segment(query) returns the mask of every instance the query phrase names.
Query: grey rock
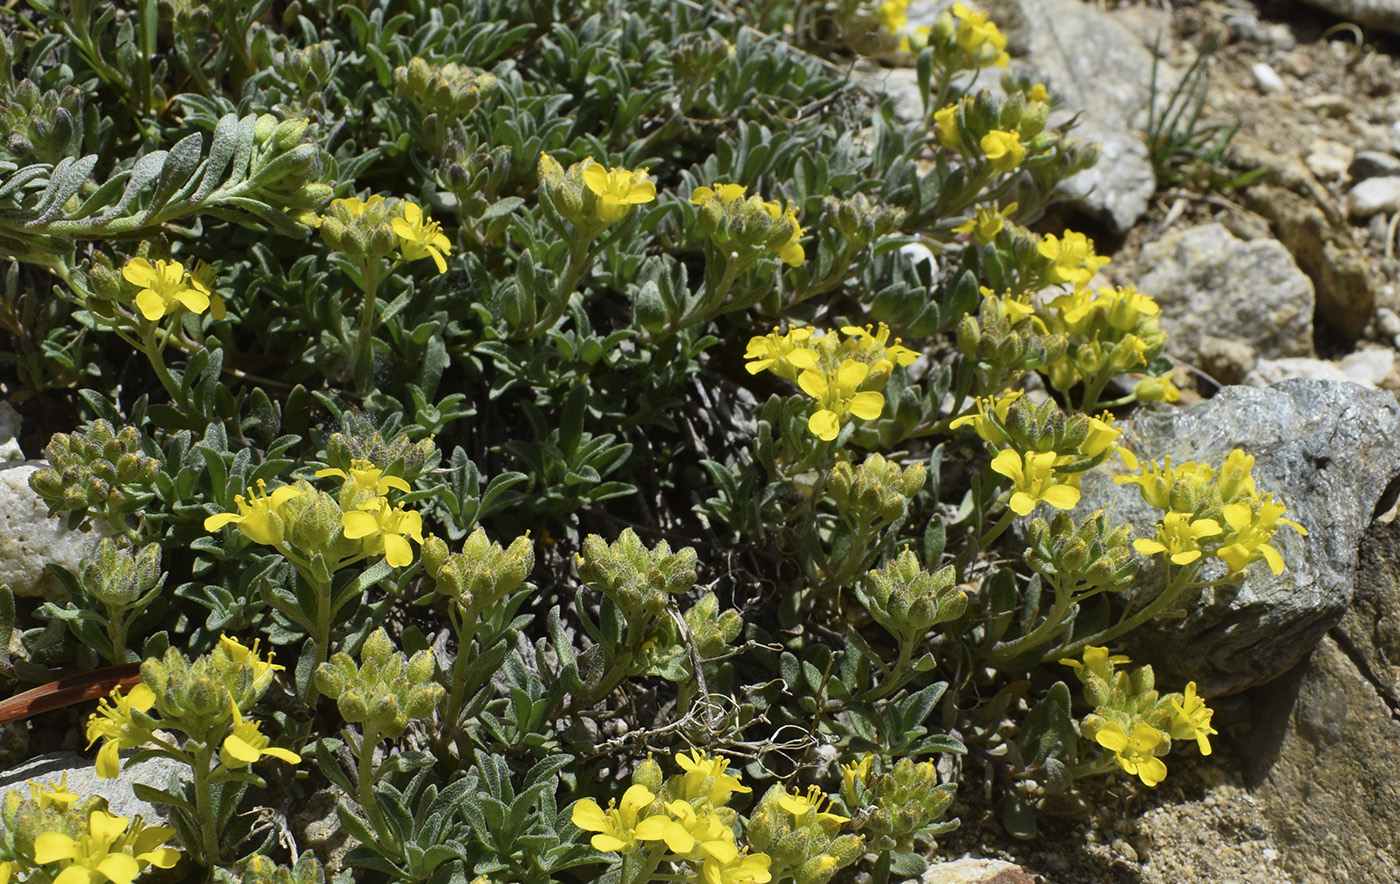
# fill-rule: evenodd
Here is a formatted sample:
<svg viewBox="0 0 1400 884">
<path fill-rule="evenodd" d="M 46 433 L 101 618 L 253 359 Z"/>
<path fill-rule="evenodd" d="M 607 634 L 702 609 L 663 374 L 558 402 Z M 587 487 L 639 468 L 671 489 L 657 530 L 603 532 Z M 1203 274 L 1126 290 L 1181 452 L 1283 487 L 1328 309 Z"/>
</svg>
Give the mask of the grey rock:
<svg viewBox="0 0 1400 884">
<path fill-rule="evenodd" d="M 1400 177 L 1400 159 L 1387 152 L 1367 150 L 1357 152 L 1348 170 L 1348 175 L 1354 180 L 1359 181 L 1370 178 L 1381 177 Z"/>
<path fill-rule="evenodd" d="M 1012 53 L 1020 55 L 1064 106 L 1061 113 L 1050 118 L 1053 125 L 1076 113 L 1082 114 L 1077 134 L 1085 140 L 1101 142 L 1103 155 L 1096 169 L 1063 183 L 1067 193 L 1086 194 L 1081 201 L 1082 208 L 1110 223 L 1120 233 L 1128 228 L 1144 213 L 1156 182 L 1139 132 L 1151 90 L 1153 55 L 1143 41 L 1114 17 L 1078 0 L 997 0 L 984 7 L 998 21 L 1004 23 Z M 1164 67 L 1158 79 L 1171 79 Z M 1084 46 L 1094 46 L 1093 52 L 1081 51 Z"/>
<path fill-rule="evenodd" d="M 1338 332 L 1349 341 L 1357 340 L 1372 316 L 1375 303 L 1375 282 L 1368 258 L 1358 245 L 1345 219 L 1328 205 L 1325 192 L 1316 193 L 1312 198 L 1281 186 L 1258 183 L 1246 189 L 1244 197 L 1249 208 L 1269 221 L 1278 239 L 1290 252 L 1299 267 L 1313 282 L 1317 305 L 1316 320 Z M 1313 194 L 1305 178 L 1298 185 Z"/>
<path fill-rule="evenodd" d="M 1347 21 L 1365 26 L 1395 33 L 1400 33 L 1400 0 L 1305 0 L 1309 5 Z"/>
<path fill-rule="evenodd" d="M 18 443 L 18 439 L 21 429 L 21 417 L 9 402 L 0 400 L 0 462 L 24 461 L 25 457 Z"/>
<path fill-rule="evenodd" d="M 1253 370 L 1257 362 L 1257 357 L 1252 347 L 1240 341 L 1206 334 L 1201 337 L 1197 347 L 1197 357 L 1200 361 L 1200 368 L 1213 378 L 1220 385 L 1239 384 Z"/>
<path fill-rule="evenodd" d="M 63 598 L 65 593 L 58 579 L 45 567 L 52 562 L 76 573 L 102 536 L 111 532 L 97 525 L 90 531 L 68 531 L 59 518 L 49 518 L 46 504 L 29 488 L 28 477 L 43 466 L 38 461 L 15 464 L 0 464 L 0 584 L 8 584 L 16 597 L 40 597 L 51 601 Z"/>
<path fill-rule="evenodd" d="M 1251 72 L 1260 91 L 1266 94 L 1273 94 L 1285 92 L 1286 86 L 1278 73 L 1269 65 L 1265 62 L 1258 62 L 1251 67 Z"/>
<path fill-rule="evenodd" d="M 1357 383 L 1366 386 L 1376 386 L 1347 373 L 1340 365 L 1330 361 L 1306 357 L 1287 357 L 1279 359 L 1262 359 L 1257 361 L 1253 370 L 1246 375 L 1243 383 L 1256 387 L 1267 387 L 1288 379 L 1301 379 L 1336 382 Z"/>
<path fill-rule="evenodd" d="M 1400 829 L 1400 726 L 1394 719 L 1393 704 L 1377 691 L 1356 657 L 1340 638 L 1329 635 L 1321 641 L 1309 660 L 1283 679 L 1251 692 L 1253 727 L 1243 738 L 1240 756 L 1250 761 L 1253 792 L 1273 830 L 1283 869 L 1300 884 L 1342 881 L 1379 883 L 1395 881 L 1395 832 Z M 1391 532 L 1390 544 L 1400 539 Z"/>
<path fill-rule="evenodd" d="M 1224 226 L 1214 223 L 1173 231 L 1144 247 L 1138 260 L 1138 289 L 1154 296 L 1162 307 L 1161 325 L 1169 334 L 1168 349 L 1192 361 L 1204 334 L 1246 342 L 1261 357 L 1312 356 L 1314 293 L 1312 282 L 1299 269 L 1286 249 L 1275 240 L 1245 242 L 1236 238 Z"/>
<path fill-rule="evenodd" d="M 1349 217 L 1359 220 L 1363 220 L 1379 213 L 1391 214 L 1400 209 L 1400 177 L 1388 176 L 1368 178 L 1359 182 L 1346 195 L 1346 207 Z"/>
<path fill-rule="evenodd" d="M 100 796 L 107 800 L 110 813 L 128 817 L 140 815 L 147 824 L 162 825 L 168 819 L 163 809 L 136 798 L 133 791 L 133 783 L 169 790 L 172 776 L 188 778 L 190 770 L 187 766 L 165 758 L 148 759 L 125 767 L 115 779 L 98 778 L 91 759 L 77 753 L 64 751 L 40 755 L 0 772 L 0 795 L 12 789 L 23 789 L 28 782 L 42 783 L 55 782 L 66 776 L 67 789 L 81 797 Z"/>
<path fill-rule="evenodd" d="M 1287 515 L 1311 531 L 1305 538 L 1284 527 L 1272 542 L 1288 566 L 1278 576 L 1259 563 L 1250 567 L 1239 586 L 1205 590 L 1180 620 L 1154 620 L 1133 632 L 1131 654 L 1155 667 L 1166 684 L 1195 680 L 1206 697 L 1232 694 L 1277 678 L 1303 659 L 1327 630 L 1342 617 L 1352 599 L 1358 547 L 1382 493 L 1400 473 L 1400 452 L 1394 442 L 1400 432 L 1400 405 L 1393 394 L 1353 384 L 1294 380 L 1267 389 L 1229 387 L 1212 399 L 1189 407 L 1145 410 L 1127 424 L 1126 442 L 1140 457 L 1158 462 L 1169 454 L 1175 463 L 1194 461 L 1218 465 L 1233 448 L 1243 448 L 1256 458 L 1253 474 L 1260 490 L 1272 493 L 1289 507 Z M 1079 514 L 1106 506 L 1111 521 L 1132 525 L 1136 537 L 1149 536 L 1159 513 L 1128 488 L 1111 483 L 1114 471 L 1098 469 L 1085 476 Z M 1159 568 L 1149 565 L 1140 579 L 1144 588 L 1161 579 Z"/>
<path fill-rule="evenodd" d="M 1338 179 L 1345 175 L 1354 157 L 1354 150 L 1349 146 L 1330 140 L 1321 139 L 1313 143 L 1311 151 L 1305 158 L 1305 162 L 1311 172 L 1321 180 L 1330 181 Z"/>
<path fill-rule="evenodd" d="M 921 879 L 922 884 L 1037 884 L 1041 879 L 1014 863 L 998 860 L 969 857 L 965 857 L 951 861 L 934 863 L 927 868 Z"/>
</svg>

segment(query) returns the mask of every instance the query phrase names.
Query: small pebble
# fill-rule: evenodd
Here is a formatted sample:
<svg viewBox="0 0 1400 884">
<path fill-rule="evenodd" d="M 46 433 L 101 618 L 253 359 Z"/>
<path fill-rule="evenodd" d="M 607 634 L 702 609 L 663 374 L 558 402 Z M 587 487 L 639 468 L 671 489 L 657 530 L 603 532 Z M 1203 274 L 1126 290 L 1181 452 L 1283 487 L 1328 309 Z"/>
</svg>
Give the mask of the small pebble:
<svg viewBox="0 0 1400 884">
<path fill-rule="evenodd" d="M 1120 857 L 1128 862 L 1135 863 L 1140 860 L 1135 849 L 1125 840 L 1119 839 L 1112 844 L 1113 851 Z"/>
<path fill-rule="evenodd" d="M 1376 327 L 1380 334 L 1390 338 L 1400 335 L 1400 316 L 1388 307 L 1380 306 L 1375 310 L 1375 319 Z"/>
<path fill-rule="evenodd" d="M 1251 72 L 1261 93 L 1268 94 L 1280 93 L 1285 91 L 1286 87 L 1281 77 L 1270 65 L 1264 62 L 1258 62 L 1251 67 Z"/>
<path fill-rule="evenodd" d="M 1346 199 L 1347 211 L 1350 217 L 1357 219 L 1366 219 L 1380 212 L 1390 213 L 1400 210 L 1400 177 L 1389 176 L 1365 179 L 1359 183 L 1348 192 Z"/>
<path fill-rule="evenodd" d="M 1380 151 L 1364 150 L 1357 152 L 1348 170 L 1349 177 L 1356 181 L 1377 177 L 1400 176 L 1400 159 L 1389 153 Z"/>
</svg>

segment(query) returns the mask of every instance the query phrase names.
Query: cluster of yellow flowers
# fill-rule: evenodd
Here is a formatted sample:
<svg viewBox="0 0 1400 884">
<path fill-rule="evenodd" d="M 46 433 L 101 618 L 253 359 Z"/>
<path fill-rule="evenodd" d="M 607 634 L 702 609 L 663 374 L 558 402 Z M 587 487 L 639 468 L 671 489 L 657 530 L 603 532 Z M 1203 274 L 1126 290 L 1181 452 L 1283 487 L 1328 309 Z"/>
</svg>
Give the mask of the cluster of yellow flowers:
<svg viewBox="0 0 1400 884">
<path fill-rule="evenodd" d="M 124 695 L 119 687 L 100 702 L 98 710 L 89 718 L 87 729 L 89 748 L 100 739 L 104 742 L 97 755 L 95 767 L 99 778 L 115 778 L 120 770 L 119 750 L 138 748 L 152 741 L 157 728 L 176 729 L 202 740 L 220 742 L 220 765 L 230 771 L 245 768 L 266 756 L 294 764 L 301 760 L 294 752 L 270 746 L 257 721 L 243 718 L 241 712 L 252 707 L 270 685 L 274 671 L 284 668 L 258 656 L 256 641 L 251 649 L 224 635 L 214 653 L 189 665 L 188 661 L 171 679 L 171 668 L 158 664 L 151 672 L 166 676 L 166 690 L 158 693 L 144 679 Z M 225 711 L 211 715 L 192 710 L 182 694 L 196 684 L 201 691 L 222 691 L 225 701 L 218 706 Z M 154 707 L 161 717 L 149 714 Z"/>
<path fill-rule="evenodd" d="M 875 420 L 884 410 L 883 388 L 897 365 L 908 366 L 918 358 L 915 352 L 901 345 L 899 338 L 890 341 L 890 329 L 882 323 L 877 327 L 843 326 L 840 334 L 828 332 L 817 338 L 809 327 L 794 327 L 784 333 L 776 332 L 751 338 L 745 356 L 750 362 L 745 366 L 751 374 L 767 371 L 796 383 L 817 405 L 808 421 L 808 429 L 823 442 L 836 439 L 849 415 L 864 420 Z"/>
<path fill-rule="evenodd" d="M 5 852 L 10 857 L 0 862 L 0 883 L 15 880 L 78 884 L 97 881 L 129 884 L 147 867 L 170 869 L 179 861 L 179 852 L 173 848 L 159 846 L 176 834 L 174 828 L 145 826 L 139 815 L 133 819 L 108 813 L 103 798 L 83 798 L 67 789 L 66 776 L 58 783 L 28 783 L 30 795 L 27 799 L 19 791 L 11 791 L 4 798 Z"/>
<path fill-rule="evenodd" d="M 898 37 L 901 52 L 917 52 L 932 44 L 939 44 L 957 55 L 956 62 L 960 68 L 979 69 L 989 67 L 1006 67 L 1010 56 L 1006 51 L 1007 40 L 995 23 L 989 20 L 986 14 L 972 9 L 959 1 L 938 16 L 933 25 L 925 25 L 909 30 L 907 12 L 912 0 L 883 0 L 876 8 L 875 17 L 880 27 L 890 35 Z"/>
<path fill-rule="evenodd" d="M 1062 510 L 1070 510 L 1079 503 L 1079 487 L 1084 471 L 1108 458 L 1120 450 L 1117 441 L 1122 431 L 1113 425 L 1113 416 L 1107 411 L 1098 416 L 1075 415 L 1065 421 L 1053 404 L 1048 402 L 1039 409 L 1030 406 L 1020 390 L 1007 390 L 996 397 L 978 398 L 975 411 L 951 421 L 950 430 L 970 425 L 995 453 L 990 467 L 993 471 L 1011 480 L 1012 489 L 1008 504 L 1012 512 L 1022 516 L 1028 515 L 1041 502 Z M 1056 418 L 1071 428 L 1068 432 L 1054 430 L 1051 425 Z M 1042 431 L 1028 434 L 1019 428 L 1040 426 Z"/>
<path fill-rule="evenodd" d="M 236 511 L 207 516 L 203 526 L 211 533 L 233 523 L 252 542 L 275 547 L 295 563 L 306 561 L 319 554 L 325 556 L 333 571 L 361 559 L 382 555 L 394 567 L 408 566 L 415 557 L 408 539 L 423 543 L 421 514 L 404 509 L 402 502 L 392 507 L 386 494 L 391 490 L 407 493 L 410 487 L 403 479 L 387 475 L 368 461 L 355 460 L 348 471 L 326 468 L 315 473 L 316 478 L 337 477 L 343 480 L 338 500 L 316 490 L 304 481 L 279 487 L 269 493 L 264 479 L 235 499 Z"/>
<path fill-rule="evenodd" d="M 732 183 L 716 183 L 711 186 L 699 186 L 693 190 L 690 202 L 700 208 L 700 224 L 722 247 L 743 257 L 745 251 L 775 253 L 781 261 L 791 266 L 799 266 L 805 259 L 805 250 L 799 241 L 805 234 L 796 217 L 796 207 L 762 199 L 757 196 L 747 196 L 747 187 Z"/>
<path fill-rule="evenodd" d="M 1083 685 L 1086 697 L 1096 708 L 1081 721 L 1081 734 L 1104 749 L 1097 767 L 1115 764 L 1130 775 L 1138 776 L 1146 786 L 1154 786 L 1166 778 L 1167 768 L 1161 757 L 1171 750 L 1171 740 L 1194 740 L 1203 756 L 1212 753 L 1208 737 L 1217 733 L 1210 725 L 1213 712 L 1196 693 L 1196 682 L 1189 682 L 1184 693 L 1161 695 L 1155 690 L 1154 677 L 1150 666 L 1141 667 L 1130 673 L 1118 670 L 1117 666 L 1131 662 L 1125 655 L 1110 655 L 1106 647 L 1087 647 L 1081 660 L 1063 660 L 1064 664 L 1072 667 Z"/>
<path fill-rule="evenodd" d="M 1269 542 L 1284 524 L 1303 536 L 1308 533 L 1302 525 L 1283 517 L 1286 507 L 1271 494 L 1258 492 L 1252 474 L 1254 458 L 1238 448 L 1228 454 L 1218 472 L 1207 464 L 1192 462 L 1173 465 L 1169 456 L 1161 465 L 1152 462 L 1143 466 L 1139 475 L 1124 474 L 1115 478 L 1117 483 L 1136 484 L 1146 502 L 1165 513 L 1153 538 L 1134 541 L 1134 547 L 1144 555 L 1164 554 L 1173 565 L 1189 565 L 1207 555 L 1223 560 L 1232 578 L 1251 563 L 1263 559 L 1275 575 L 1284 569 L 1283 557 Z M 1137 460 L 1130 455 L 1126 459 L 1130 468 L 1138 468 Z"/>
<path fill-rule="evenodd" d="M 152 322 L 160 320 L 168 314 L 183 309 L 198 314 L 209 310 L 215 320 L 222 319 L 226 313 L 223 299 L 213 293 L 213 268 L 205 262 L 197 262 L 193 270 L 187 271 L 181 262 L 158 259 L 153 263 L 145 258 L 137 257 L 129 260 L 122 270 L 123 279 L 140 289 L 134 298 L 134 303 L 143 317 Z"/>
<path fill-rule="evenodd" d="M 397 249 L 400 259 L 408 262 L 431 257 L 440 275 L 447 271 L 446 256 L 451 254 L 451 243 L 437 222 L 428 217 L 418 205 L 408 200 L 389 200 L 381 195 L 371 195 L 365 200 L 355 197 L 332 200 L 329 212 L 320 219 L 321 235 L 332 248 L 344 254 L 361 267 L 389 256 Z"/>
</svg>

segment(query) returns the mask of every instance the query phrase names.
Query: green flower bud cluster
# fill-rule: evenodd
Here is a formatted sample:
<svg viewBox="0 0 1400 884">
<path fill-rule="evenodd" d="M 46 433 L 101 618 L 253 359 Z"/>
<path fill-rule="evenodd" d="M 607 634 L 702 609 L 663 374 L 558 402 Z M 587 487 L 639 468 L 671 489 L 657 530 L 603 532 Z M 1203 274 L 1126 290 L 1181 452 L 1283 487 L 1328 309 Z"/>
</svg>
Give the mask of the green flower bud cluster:
<svg viewBox="0 0 1400 884">
<path fill-rule="evenodd" d="M 449 597 L 460 607 L 462 616 L 470 620 L 477 619 L 520 588 L 534 567 L 534 547 L 528 535 L 516 538 L 507 549 L 488 539 L 484 530 L 478 528 L 465 540 L 461 553 L 451 553 L 446 542 L 430 534 L 422 546 L 422 562 L 426 573 L 435 583 L 436 592 Z"/>
<path fill-rule="evenodd" d="M 977 315 L 965 314 L 956 332 L 959 351 L 989 377 L 1011 377 L 1020 372 L 1038 369 L 1061 359 L 1066 352 L 1067 340 L 1062 334 L 1047 334 L 1033 322 L 1021 321 L 1032 314 L 1031 308 L 1008 297 L 998 297 L 989 289 L 983 289 L 984 296 Z"/>
<path fill-rule="evenodd" d="M 829 475 L 827 490 L 843 517 L 863 522 L 888 524 L 904 517 L 911 501 L 924 486 L 927 480 L 926 469 L 921 462 L 902 469 L 897 462 L 887 460 L 876 452 L 868 456 L 861 465 L 854 467 L 847 461 L 838 462 L 832 469 Z"/>
<path fill-rule="evenodd" d="M 942 108 L 933 114 L 938 138 L 944 147 L 967 155 L 980 156 L 986 151 L 985 142 L 989 135 L 995 140 L 1004 140 L 1022 155 L 1012 166 L 1035 166 L 1049 160 L 1060 137 L 1055 131 L 1045 131 L 1049 108 L 1045 102 L 1030 99 L 1027 95 L 1017 92 L 1005 100 L 999 100 L 984 91 Z"/>
<path fill-rule="evenodd" d="M 1029 546 L 1024 557 L 1031 568 L 1058 585 L 1073 587 L 1076 592 L 1118 591 L 1130 584 L 1140 568 L 1131 549 L 1131 529 L 1125 525 L 1110 527 L 1103 510 L 1087 517 L 1076 527 L 1071 515 L 1058 511 L 1049 522 L 1040 518 L 1034 519 L 1029 526 Z"/>
<path fill-rule="evenodd" d="M 496 89 L 497 79 L 489 73 L 476 73 L 454 62 L 439 67 L 415 56 L 407 66 L 396 67 L 393 76 L 398 95 L 406 98 L 425 115 L 440 115 L 456 121 L 465 117 Z"/>
<path fill-rule="evenodd" d="M 233 723 L 234 712 L 250 710 L 270 687 L 275 670 L 283 668 L 258 657 L 256 642 L 251 650 L 226 636 L 213 651 L 192 661 L 176 648 L 169 648 L 162 659 L 149 658 L 141 665 L 141 682 L 154 693 L 154 710 L 160 714 L 158 719 L 133 709 L 132 718 L 141 727 L 175 729 L 208 746 L 222 739 Z"/>
<path fill-rule="evenodd" d="M 11 134 L 0 144 L 0 157 L 5 157 L 22 165 L 30 161 L 55 164 L 64 157 L 77 155 L 82 143 L 84 98 L 82 91 L 70 85 L 59 90 L 41 91 L 34 82 L 24 79 L 0 96 L 0 130 Z"/>
<path fill-rule="evenodd" d="M 875 773 L 868 760 L 843 768 L 843 800 L 852 811 L 861 810 L 864 820 L 863 831 L 869 833 L 869 848 L 876 850 L 895 850 L 906 852 L 914 849 L 916 840 L 924 840 L 957 827 L 958 821 L 939 822 L 951 803 L 956 789 L 955 783 L 940 783 L 936 766 L 930 761 L 916 763 L 907 758 L 901 758 L 889 773 Z"/>
<path fill-rule="evenodd" d="M 849 818 L 829 811 L 830 799 L 814 786 L 805 794 L 791 794 L 782 785 L 773 785 L 764 796 L 744 827 L 746 836 L 753 850 L 766 854 L 771 858 L 770 873 L 774 881 L 791 874 L 798 884 L 826 884 L 838 870 L 855 862 L 864 853 L 862 837 L 851 834 L 840 834 L 840 830 Z"/>
<path fill-rule="evenodd" d="M 157 0 L 156 7 L 161 21 L 172 23 L 178 31 L 189 35 L 207 34 L 213 25 L 217 6 L 198 0 Z"/>
<path fill-rule="evenodd" d="M 328 563 L 340 562 L 355 557 L 361 549 L 362 542 L 344 537 L 343 518 L 346 511 L 334 496 L 313 486 L 305 480 L 298 480 L 294 485 L 301 493 L 289 499 L 278 508 L 267 513 L 277 535 L 308 559 L 320 555 Z M 280 530 L 276 528 L 278 521 L 281 525 Z"/>
<path fill-rule="evenodd" d="M 263 114 L 254 124 L 254 148 L 249 168 L 248 185 L 266 195 L 265 200 L 273 199 L 290 209 L 288 213 L 296 222 L 309 226 L 317 225 L 318 213 L 333 195 L 332 187 L 319 180 L 323 172 L 322 150 L 312 140 L 307 119 L 280 120 L 272 114 Z"/>
<path fill-rule="evenodd" d="M 85 831 L 87 818 L 94 811 L 106 811 L 107 800 L 99 796 L 80 797 L 66 789 L 66 773 L 62 781 L 42 786 L 35 783 L 28 783 L 28 794 L 19 789 L 9 789 L 0 803 L 0 822 L 4 822 L 0 834 L 0 854 L 9 857 L 33 858 L 35 841 L 46 832 L 56 832 L 75 839 Z"/>
<path fill-rule="evenodd" d="M 362 649 L 358 667 L 348 654 L 338 653 L 316 670 L 315 683 L 321 693 L 336 700 L 343 718 L 383 737 L 394 738 L 401 736 L 411 720 L 430 718 L 446 690 L 436 680 L 436 663 L 430 651 L 420 651 L 408 659 L 394 644 L 382 626 L 368 637 Z"/>
<path fill-rule="evenodd" d="M 930 574 L 921 568 L 917 556 L 906 548 L 898 557 L 880 569 L 869 571 L 866 580 L 856 587 L 856 596 L 875 620 L 903 644 L 912 644 L 921 640 L 933 625 L 957 619 L 965 611 L 967 603 L 966 594 L 954 585 L 955 569 L 950 565 Z"/>
<path fill-rule="evenodd" d="M 706 197 L 702 194 L 710 188 L 698 188 L 691 201 L 698 205 L 697 216 L 699 223 L 719 252 L 741 268 L 747 267 L 765 253 L 773 253 L 794 267 L 803 261 L 799 240 L 804 233 L 791 206 L 785 210 L 776 202 L 763 200 L 760 196 L 729 198 L 722 191 Z"/>
<path fill-rule="evenodd" d="M 55 434 L 43 452 L 51 465 L 33 473 L 29 480 L 30 488 L 48 505 L 50 514 L 70 513 L 70 524 L 76 525 L 94 516 L 102 517 L 115 526 L 126 516 L 139 512 L 154 496 L 151 489 L 160 474 L 160 462 L 145 455 L 145 440 L 140 431 L 130 426 L 117 430 L 105 419 L 97 419 L 86 429 L 67 434 Z"/>
<path fill-rule="evenodd" d="M 107 606 L 112 613 L 146 607 L 156 596 L 162 587 L 165 575 L 161 573 L 161 550 L 158 544 L 148 544 L 134 554 L 128 549 L 121 548 L 108 537 L 100 540 L 92 559 L 84 564 L 80 577 L 84 591 Z"/>
<path fill-rule="evenodd" d="M 397 200 L 387 200 L 375 194 L 364 201 L 357 198 L 337 199 L 332 202 L 328 212 L 322 216 L 319 227 L 321 237 L 331 249 L 344 255 L 355 265 L 362 268 L 372 266 L 397 253 L 400 243 L 391 226 L 393 221 L 402 217 L 402 203 Z"/>
<path fill-rule="evenodd" d="M 411 485 L 422 475 L 436 467 L 441 459 L 441 453 L 430 435 L 414 442 L 407 431 L 389 432 L 389 438 L 368 419 L 347 412 L 342 431 L 332 434 L 327 443 L 327 463 L 332 468 L 349 471 L 356 460 L 367 461 L 382 471 L 400 477 Z"/>
<path fill-rule="evenodd" d="M 214 868 L 215 881 L 219 884 L 326 884 L 324 868 L 311 851 L 303 851 L 292 867 L 277 864 L 263 854 L 254 854 L 244 861 L 237 873 L 222 867 Z"/>
<path fill-rule="evenodd" d="M 273 59 L 273 70 L 279 78 L 296 90 L 298 96 L 308 109 L 320 112 L 325 110 L 325 101 L 321 91 L 329 86 L 341 60 L 333 42 L 321 41 L 304 47 L 288 49 L 277 53 Z"/>
<path fill-rule="evenodd" d="M 614 544 L 609 544 L 597 535 L 589 535 L 585 540 L 578 561 L 579 578 L 588 588 L 602 593 L 614 602 L 629 619 L 636 616 L 658 617 L 664 612 L 671 596 L 689 591 L 695 586 L 697 553 L 688 546 L 673 554 L 668 543 L 662 541 L 654 548 L 648 550 L 632 529 L 625 529 Z"/>
<path fill-rule="evenodd" d="M 738 611 L 731 609 L 720 612 L 718 598 L 712 593 L 706 593 L 694 606 L 687 610 L 684 616 L 701 657 L 707 659 L 720 657 L 730 650 L 729 643 L 735 640 L 741 632 L 743 624 L 742 618 Z"/>
<path fill-rule="evenodd" d="M 852 254 L 898 230 L 907 213 L 901 209 L 880 204 L 874 204 L 863 194 L 857 194 L 851 198 L 843 199 L 823 197 L 823 217 L 840 232 Z"/>
</svg>

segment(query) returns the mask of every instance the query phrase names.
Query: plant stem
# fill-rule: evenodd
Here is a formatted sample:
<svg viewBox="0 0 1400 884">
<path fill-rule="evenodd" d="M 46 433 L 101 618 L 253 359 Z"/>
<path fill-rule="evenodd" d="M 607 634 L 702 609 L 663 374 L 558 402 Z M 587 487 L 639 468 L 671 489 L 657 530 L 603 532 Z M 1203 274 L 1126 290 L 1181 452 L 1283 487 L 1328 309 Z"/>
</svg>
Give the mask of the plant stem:
<svg viewBox="0 0 1400 884">
<path fill-rule="evenodd" d="M 1196 585 L 1192 580 L 1198 570 L 1198 565 L 1193 563 L 1179 568 L 1175 576 L 1171 576 L 1171 565 L 1167 565 L 1169 578 L 1167 585 L 1159 595 L 1137 613 L 1126 617 L 1114 625 L 1089 636 L 1077 640 L 1068 645 L 1058 647 L 1042 657 L 1040 662 L 1047 663 L 1066 657 L 1078 655 L 1089 645 L 1104 645 L 1153 618 L 1172 604 L 1186 590 Z"/>
<path fill-rule="evenodd" d="M 403 859 L 402 850 L 396 839 L 388 830 L 387 825 L 378 807 L 373 787 L 376 780 L 373 759 L 379 735 L 377 726 L 366 722 L 357 753 L 357 774 L 358 800 L 380 842 L 380 849 L 387 848 L 394 858 Z"/>
<path fill-rule="evenodd" d="M 213 750 L 207 745 L 198 742 L 194 751 L 191 766 L 201 841 L 202 855 L 195 860 L 208 867 L 215 864 L 220 860 L 218 821 L 214 812 L 210 779 Z"/>
</svg>

